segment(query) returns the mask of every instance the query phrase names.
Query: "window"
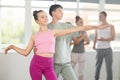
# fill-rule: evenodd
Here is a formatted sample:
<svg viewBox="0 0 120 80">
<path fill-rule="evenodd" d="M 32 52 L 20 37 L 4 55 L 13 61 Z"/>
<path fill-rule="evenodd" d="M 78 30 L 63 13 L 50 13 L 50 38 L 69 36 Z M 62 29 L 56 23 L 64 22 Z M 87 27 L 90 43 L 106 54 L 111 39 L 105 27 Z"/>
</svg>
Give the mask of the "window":
<svg viewBox="0 0 120 80">
<path fill-rule="evenodd" d="M 46 8 L 47 6 L 47 8 L 51 6 L 53 3 L 54 5 L 54 1 L 36 1 L 38 0 L 35 1 L 33 0 L 31 4 L 32 7 L 39 7 L 39 9 L 42 8 Z"/>
<path fill-rule="evenodd" d="M 64 10 L 64 14 L 62 20 L 62 22 L 69 22 L 73 24 L 74 24 L 75 19 L 74 18 L 76 15 L 76 11 L 70 10 L 72 11 L 68 10 Z"/>
<path fill-rule="evenodd" d="M 66 2 L 68 1 L 64 2 L 58 1 L 56 3 L 60 4 L 64 9 L 67 8 L 71 8 L 72 9 L 77 7 L 76 2 Z"/>
<path fill-rule="evenodd" d="M 93 10 L 97 10 L 98 8 L 98 4 L 96 3 L 81 3 L 80 1 L 79 6 L 79 8 L 83 10 L 88 10 L 86 11 Z"/>
<path fill-rule="evenodd" d="M 23 43 L 24 42 L 23 38 L 24 40 L 24 9 L 20 8 L 15 9 L 17 8 L 1 8 L 1 24 L 2 22 L 1 26 L 1 30 L 2 40 L 2 44 L 13 43 L 18 44 L 19 43 Z M 23 13 L 20 13 L 21 12 Z"/>
<path fill-rule="evenodd" d="M 82 19 L 83 17 L 84 22 L 84 25 L 98 25 L 98 12 L 96 11 L 82 10 L 80 12 L 79 10 L 79 15 Z M 94 38 L 95 30 L 91 30 L 87 31 L 87 34 L 90 40 L 90 44 L 86 46 L 86 50 L 89 51 L 93 51 L 92 46 L 93 46 L 93 42 Z"/>
<path fill-rule="evenodd" d="M 112 45 L 114 50 L 117 51 L 119 51 L 120 47 L 120 45 L 117 44 L 120 44 L 120 35 L 119 37 L 120 33 L 120 27 L 119 29 L 120 21 L 120 14 L 119 16 L 120 13 L 119 8 L 120 10 L 120 5 L 108 4 L 107 5 L 106 3 L 105 8 L 107 12 L 108 16 L 107 18 L 109 23 L 113 24 L 115 28 L 116 36 L 115 41 L 112 41 Z"/>
<path fill-rule="evenodd" d="M 1 5 L 5 5 L 18 6 L 24 6 L 25 4 L 25 0 L 1 0 Z"/>
<path fill-rule="evenodd" d="M 30 34 L 33 32 L 33 33 L 37 31 L 39 27 L 38 26 L 34 20 L 33 17 L 34 16 L 30 14 L 30 10 L 29 11 L 29 12 L 27 11 L 25 12 L 26 7 L 29 6 L 29 9 L 31 8 L 31 12 L 32 14 L 34 10 L 38 10 L 42 9 L 43 10 L 47 13 L 48 13 L 49 23 L 51 20 L 51 16 L 49 15 L 49 11 L 48 11 L 50 6 L 55 3 L 59 4 L 63 6 L 64 13 L 63 17 L 61 21 L 64 22 L 69 22 L 75 25 L 75 17 L 76 15 L 80 15 L 83 18 L 85 26 L 87 24 L 98 24 L 98 9 L 99 5 L 96 3 L 85 3 L 81 2 L 79 3 L 79 7 L 78 9 L 78 4 L 75 2 L 67 2 L 69 1 L 63 2 L 59 0 L 48 0 L 50 1 L 44 0 L 34 0 L 30 1 L 26 0 L 10 0 L 12 1 L 6 0 L 1 0 L 0 3 L 1 4 L 0 9 L 0 46 L 2 43 L 2 45 L 11 43 L 16 44 L 24 44 L 25 42 L 25 38 L 26 40 L 28 36 L 25 36 Z M 114 44 L 114 48 L 118 50 L 119 50 L 120 46 L 116 46 L 116 43 L 120 42 L 120 36 L 119 38 L 120 32 L 119 33 L 120 29 L 119 26 L 120 18 L 119 20 L 120 15 L 119 15 L 120 13 L 119 8 L 120 10 L 120 5 L 105 4 L 105 10 L 107 11 L 108 15 L 108 22 L 112 23 L 115 26 L 115 30 L 117 34 L 116 36 L 116 40 L 111 43 Z M 90 46 L 91 49 L 92 45 L 92 44 L 94 36 L 94 30 L 90 30 L 92 31 L 87 31 L 91 41 Z M 26 1 L 32 4 L 27 5 L 27 3 L 25 6 L 25 1 Z M 32 32 L 31 31 L 31 27 L 29 27 L 31 24 L 32 26 Z M 29 15 L 25 15 L 27 14 L 26 13 L 29 14 Z M 29 17 L 30 18 L 28 21 L 28 18 Z M 27 26 L 28 25 L 28 27 L 24 27 Z M 31 23 L 32 21 L 32 24 Z"/>
<path fill-rule="evenodd" d="M 24 32 L 24 28 L 25 16 L 25 7 L 24 9 L 25 1 L 23 0 L 11 0 L 13 1 L 5 0 L 1 0 L 0 13 L 0 42 L 1 48 L 3 48 L 7 46 L 7 45 L 12 43 L 13 44 L 24 44 L 24 34 L 25 36 Z"/>
</svg>

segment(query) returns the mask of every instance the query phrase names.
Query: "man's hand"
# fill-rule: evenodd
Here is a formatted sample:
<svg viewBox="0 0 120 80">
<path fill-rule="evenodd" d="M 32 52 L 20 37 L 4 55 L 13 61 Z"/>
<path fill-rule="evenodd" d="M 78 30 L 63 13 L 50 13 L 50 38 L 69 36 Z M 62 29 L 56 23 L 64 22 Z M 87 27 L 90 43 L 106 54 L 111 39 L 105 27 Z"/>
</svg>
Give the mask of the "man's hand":
<svg viewBox="0 0 120 80">
<path fill-rule="evenodd" d="M 36 53 L 37 49 L 38 48 L 34 47 L 33 52 Z"/>
</svg>

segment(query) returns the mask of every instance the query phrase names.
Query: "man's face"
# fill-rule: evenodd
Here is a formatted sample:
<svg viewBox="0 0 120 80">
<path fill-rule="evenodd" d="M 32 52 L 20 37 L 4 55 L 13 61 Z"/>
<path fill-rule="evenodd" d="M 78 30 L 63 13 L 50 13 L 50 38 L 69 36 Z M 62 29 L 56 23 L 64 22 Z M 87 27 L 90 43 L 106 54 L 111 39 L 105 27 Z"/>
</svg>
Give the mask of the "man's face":
<svg viewBox="0 0 120 80">
<path fill-rule="evenodd" d="M 62 20 L 63 14 L 63 9 L 62 8 L 58 8 L 54 11 L 53 12 L 52 14 L 54 15 L 52 16 L 60 20 L 61 18 Z"/>
<path fill-rule="evenodd" d="M 105 15 L 101 13 L 99 16 L 99 20 L 102 21 L 104 21 L 106 19 Z"/>
</svg>

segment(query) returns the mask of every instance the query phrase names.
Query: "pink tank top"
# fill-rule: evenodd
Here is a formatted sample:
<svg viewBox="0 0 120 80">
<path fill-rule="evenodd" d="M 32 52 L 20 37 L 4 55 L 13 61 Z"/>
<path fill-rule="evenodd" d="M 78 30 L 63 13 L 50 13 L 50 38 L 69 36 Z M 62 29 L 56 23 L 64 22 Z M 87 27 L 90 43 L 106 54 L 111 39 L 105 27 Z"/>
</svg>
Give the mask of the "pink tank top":
<svg viewBox="0 0 120 80">
<path fill-rule="evenodd" d="M 36 53 L 46 52 L 50 52 L 54 53 L 55 51 L 55 38 L 51 30 L 47 30 L 49 31 L 41 32 L 37 32 L 35 36 L 35 44 L 34 45 L 37 49 Z"/>
</svg>

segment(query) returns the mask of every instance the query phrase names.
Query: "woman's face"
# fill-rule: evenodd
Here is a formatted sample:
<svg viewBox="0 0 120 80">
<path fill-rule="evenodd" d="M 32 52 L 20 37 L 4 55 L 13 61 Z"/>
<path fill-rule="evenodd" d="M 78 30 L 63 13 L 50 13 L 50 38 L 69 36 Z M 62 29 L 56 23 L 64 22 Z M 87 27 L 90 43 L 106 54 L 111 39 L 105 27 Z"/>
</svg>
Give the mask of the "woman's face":
<svg viewBox="0 0 120 80">
<path fill-rule="evenodd" d="M 76 23 L 77 26 L 82 26 L 83 24 L 83 20 L 81 19 L 79 19 Z"/>
<path fill-rule="evenodd" d="M 38 18 L 37 23 L 41 25 L 46 26 L 48 23 L 48 18 L 46 13 L 44 12 L 40 12 L 37 14 Z"/>
</svg>

